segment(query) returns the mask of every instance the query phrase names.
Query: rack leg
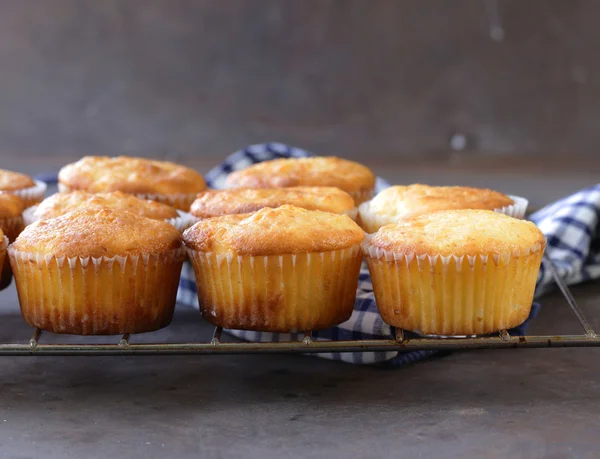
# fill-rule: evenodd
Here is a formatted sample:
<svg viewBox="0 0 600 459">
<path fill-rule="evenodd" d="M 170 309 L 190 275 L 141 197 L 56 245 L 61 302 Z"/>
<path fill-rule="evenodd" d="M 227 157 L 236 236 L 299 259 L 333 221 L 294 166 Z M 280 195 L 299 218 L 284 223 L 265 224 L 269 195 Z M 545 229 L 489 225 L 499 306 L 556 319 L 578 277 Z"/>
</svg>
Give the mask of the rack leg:
<svg viewBox="0 0 600 459">
<path fill-rule="evenodd" d="M 42 330 L 38 328 L 37 327 L 32 337 L 29 342 L 31 348 L 33 349 L 37 347 L 38 343 L 39 340 L 42 334 Z"/>
<path fill-rule="evenodd" d="M 400 328 L 395 328 L 395 335 L 396 341 L 399 343 L 403 343 L 401 342 L 405 341 L 404 330 Z"/>
<path fill-rule="evenodd" d="M 576 302 L 572 294 L 565 281 L 560 276 L 557 268 L 548 256 L 544 254 L 544 259 L 549 267 L 552 275 L 559 288 L 566 300 L 568 304 L 584 329 L 585 333 L 588 338 L 594 338 L 597 336 L 591 325 Z"/>
<path fill-rule="evenodd" d="M 120 345 L 118 346 L 124 347 L 128 345 L 129 345 L 130 333 L 125 333 L 122 337 L 118 344 Z"/>
<path fill-rule="evenodd" d="M 211 341 L 212 346 L 216 346 L 220 344 L 220 340 L 222 332 L 222 327 L 216 327 L 214 333 L 213 332 L 213 337 Z"/>
<path fill-rule="evenodd" d="M 303 343 L 307 345 L 313 344 L 312 343 L 312 333 L 311 331 L 307 331 L 306 333 L 305 331 L 305 335 L 303 339 Z"/>
</svg>

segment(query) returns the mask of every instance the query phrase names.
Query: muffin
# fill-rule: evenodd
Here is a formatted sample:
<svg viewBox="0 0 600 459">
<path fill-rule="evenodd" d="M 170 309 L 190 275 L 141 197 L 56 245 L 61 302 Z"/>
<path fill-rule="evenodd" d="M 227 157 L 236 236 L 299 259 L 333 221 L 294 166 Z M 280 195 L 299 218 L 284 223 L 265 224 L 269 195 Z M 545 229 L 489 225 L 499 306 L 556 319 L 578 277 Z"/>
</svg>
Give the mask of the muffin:
<svg viewBox="0 0 600 459">
<path fill-rule="evenodd" d="M 156 201 L 146 200 L 119 191 L 95 194 L 84 191 L 72 191 L 74 192 L 58 193 L 53 195 L 43 201 L 37 206 L 32 206 L 24 211 L 24 221 L 28 225 L 38 220 L 43 220 L 57 217 L 76 210 L 87 209 L 99 209 L 106 208 L 121 211 L 128 211 L 140 216 L 156 220 L 163 220 L 171 224 L 181 231 L 185 229 L 195 222 L 189 215 L 170 206 Z"/>
<path fill-rule="evenodd" d="M 362 257 L 360 246 L 365 234 L 348 216 L 316 211 L 311 211 L 287 205 L 273 209 L 264 208 L 252 214 L 229 215 L 202 220 L 184 232 L 183 236 L 195 273 L 201 313 L 212 324 L 226 328 L 276 332 L 306 331 L 327 328 L 349 319 L 353 309 Z"/>
<path fill-rule="evenodd" d="M 288 188 L 266 188 L 262 189 L 242 188 L 223 190 L 210 190 L 200 193 L 192 205 L 190 211 L 191 215 L 200 219 L 233 214 L 242 214 L 254 212 L 264 208 L 275 208 L 285 205 L 292 205 L 309 210 L 317 210 L 339 214 L 346 214 L 355 219 L 357 210 L 352 197 L 347 193 L 337 188 L 329 187 L 292 187 Z"/>
<path fill-rule="evenodd" d="M 529 315 L 539 269 L 545 246 L 545 237 L 533 223 L 486 210 L 448 210 L 410 217 L 399 222 L 385 226 L 363 243 L 378 308 L 384 321 L 390 325 L 412 331 L 437 335 L 469 335 L 484 334 L 514 327 L 524 322 Z"/>
<path fill-rule="evenodd" d="M 227 178 L 226 183 L 228 187 L 265 188 L 279 188 L 301 186 L 321 186 L 336 187 L 350 194 L 353 198 L 357 206 L 373 196 L 375 185 L 375 176 L 367 167 L 355 162 L 335 157 L 310 157 L 308 158 L 293 158 L 279 159 L 262 162 L 245 169 L 231 173 Z"/>
<path fill-rule="evenodd" d="M 10 283 L 12 276 L 8 276 L 8 280 L 6 283 L 5 278 L 6 276 L 5 271 L 9 266 L 6 262 L 7 258 L 6 255 L 9 242 L 7 237 L 3 233 L 0 229 L 0 280 L 1 278 L 0 286 L 0 290 L 6 288 Z"/>
<path fill-rule="evenodd" d="M 6 170 L 0 169 L 0 191 L 16 195 L 22 199 L 24 207 L 28 207 L 33 205 L 42 201 L 47 187 L 45 183 L 31 178 L 27 175 Z"/>
<path fill-rule="evenodd" d="M 526 199 L 514 196 L 508 196 L 493 190 L 454 186 L 432 186 L 416 184 L 407 186 L 392 186 L 382 191 L 370 201 L 364 203 L 359 206 L 360 224 L 367 233 L 374 233 L 381 227 L 388 224 L 397 222 L 405 218 L 431 212 L 442 210 L 474 209 L 493 210 L 518 218 L 524 217 L 528 203 Z"/>
<path fill-rule="evenodd" d="M 115 157 L 100 157 L 88 156 L 62 168 L 59 173 L 59 188 L 61 192 L 80 190 L 96 193 L 116 191 L 120 191 L 143 198 L 163 202 L 179 209 L 187 211 L 198 193 L 206 189 L 205 181 L 201 175 L 191 169 L 171 162 L 121 156 Z"/>
<path fill-rule="evenodd" d="M 22 214 L 24 210 L 24 201 L 18 196 L 4 192 L 0 192 L 0 228 L 10 241 L 14 241 L 24 227 Z"/>
<path fill-rule="evenodd" d="M 4 192 L 0 192 L 0 229 L 3 234 L 2 239 L 6 236 L 9 241 L 14 241 L 19 234 L 24 229 L 24 224 L 22 215 L 24 208 L 23 200 L 18 196 Z M 3 260 L 4 266 L 0 275 L 0 289 L 7 287 L 12 282 L 12 273 L 9 261 L 7 257 L 2 256 Z M 5 252 L 6 247 L 3 248 Z"/>
<path fill-rule="evenodd" d="M 9 256 L 14 275 L 23 317 L 30 326 L 54 332 L 86 335 L 138 333 L 159 329 L 169 324 L 172 317 L 181 269 L 185 253 L 180 232 L 167 223 L 109 209 L 86 209 L 65 214 L 59 217 L 38 221 L 27 227 L 9 248 Z"/>
</svg>

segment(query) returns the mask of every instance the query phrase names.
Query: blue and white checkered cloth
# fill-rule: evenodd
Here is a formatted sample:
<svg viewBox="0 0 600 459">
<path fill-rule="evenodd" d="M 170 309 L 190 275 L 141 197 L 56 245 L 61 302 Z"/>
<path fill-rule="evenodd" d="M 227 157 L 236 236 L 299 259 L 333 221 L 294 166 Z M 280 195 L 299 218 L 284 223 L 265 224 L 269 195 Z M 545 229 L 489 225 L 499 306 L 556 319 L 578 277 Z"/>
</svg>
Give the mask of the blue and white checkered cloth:
<svg viewBox="0 0 600 459">
<path fill-rule="evenodd" d="M 600 184 L 559 201 L 533 214 L 531 218 L 545 234 L 548 242 L 546 253 L 557 267 L 560 274 L 570 284 L 600 277 L 600 249 L 596 235 L 600 209 Z M 313 332 L 313 339 L 326 340 L 355 340 L 387 338 L 393 336 L 393 329 L 382 321 L 377 309 L 368 270 L 364 264 L 361 270 L 354 311 L 349 320 L 332 328 Z M 224 188 L 225 179 L 229 173 L 263 161 L 280 158 L 313 156 L 310 152 L 278 143 L 268 143 L 250 146 L 231 155 L 221 164 L 210 171 L 205 177 L 210 188 Z M 338 353 L 319 354 L 320 357 L 357 364 L 370 364 L 386 362 L 391 365 L 401 365 L 415 362 L 433 355 L 438 351 L 421 351 L 395 352 Z M 183 269 L 178 295 L 178 302 L 198 307 L 198 301 L 193 270 L 190 264 L 186 262 Z M 281 341 L 302 339 L 298 334 L 281 334 L 234 330 L 228 330 L 233 336 L 250 341 Z M 552 285 L 552 276 L 548 267 L 542 266 L 536 292 L 541 293 Z M 534 304 L 529 319 L 523 324 L 509 332 L 513 335 L 524 335 L 528 321 L 537 315 L 540 305 Z M 390 185 L 378 177 L 376 185 L 377 193 Z"/>
</svg>

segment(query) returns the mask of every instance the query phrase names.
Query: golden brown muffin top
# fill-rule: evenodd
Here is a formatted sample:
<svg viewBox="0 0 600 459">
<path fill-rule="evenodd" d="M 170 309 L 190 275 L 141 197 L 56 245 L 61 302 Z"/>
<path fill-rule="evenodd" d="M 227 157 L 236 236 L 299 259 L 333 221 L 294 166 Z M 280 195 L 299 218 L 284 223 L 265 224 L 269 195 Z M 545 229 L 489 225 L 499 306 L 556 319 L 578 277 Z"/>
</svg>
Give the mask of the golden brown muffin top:
<svg viewBox="0 0 600 459">
<path fill-rule="evenodd" d="M 337 188 L 329 187 L 291 187 L 289 188 L 264 188 L 260 189 L 244 188 L 239 188 L 224 190 L 210 190 L 200 193 L 192 205 L 190 212 L 198 218 L 206 218 L 223 215 L 250 213 L 265 208 L 276 208 L 286 204 L 310 210 L 320 210 L 326 212 L 341 214 L 352 210 L 355 206 L 353 198 L 347 193 Z"/>
<path fill-rule="evenodd" d="M 119 211 L 127 211 L 143 217 L 159 220 L 165 220 L 178 217 L 177 211 L 171 206 L 154 201 L 141 199 L 129 194 L 118 191 L 114 192 L 95 194 L 83 191 L 74 191 L 72 192 L 55 194 L 47 198 L 38 205 L 32 215 L 37 219 L 44 219 L 53 218 L 77 210 L 94 208 L 95 209 L 107 208 Z"/>
<path fill-rule="evenodd" d="M 168 223 L 139 216 L 129 212 L 122 212 L 109 209 L 87 209 L 71 212 L 52 219 L 38 221 L 26 227 L 13 244 L 14 250 L 62 257 L 88 257 L 140 255 L 150 253 L 160 253 L 179 248 L 182 242 L 180 232 Z"/>
<path fill-rule="evenodd" d="M 441 210 L 464 209 L 474 209 L 495 210 L 514 204 L 514 200 L 503 194 L 493 190 L 454 186 L 432 186 L 417 184 L 406 186 L 392 186 L 382 191 L 367 204 L 369 212 L 382 216 L 387 216 L 391 218 L 403 218 Z"/>
<path fill-rule="evenodd" d="M 19 217 L 22 213 L 24 209 L 24 203 L 22 199 L 18 196 L 8 193 L 0 192 L 0 218 L 12 218 Z"/>
<path fill-rule="evenodd" d="M 374 246 L 390 252 L 420 255 L 442 255 L 471 256 L 483 254 L 500 254 L 522 250 L 537 250 L 545 248 L 545 236 L 533 223 L 488 210 L 446 210 L 410 217 L 382 227 L 369 242 Z"/>
<path fill-rule="evenodd" d="M 0 169 L 0 190 L 11 191 L 28 188 L 35 186 L 34 180 L 30 177 L 24 174 L 16 172 Z"/>
<path fill-rule="evenodd" d="M 190 248 L 204 252 L 230 253 L 255 256 L 321 252 L 347 248 L 362 241 L 364 234 L 358 225 L 347 216 L 318 211 L 311 211 L 288 205 L 275 208 L 264 208 L 252 214 L 226 215 L 202 220 L 184 232 L 184 240 Z"/>
<path fill-rule="evenodd" d="M 206 187 L 203 177 L 195 171 L 189 168 L 170 162 L 123 156 L 111 157 L 87 156 L 74 163 L 64 166 L 59 173 L 59 182 L 73 190 L 85 190 L 91 192 L 98 192 L 121 191 L 133 194 L 143 193 L 158 194 L 189 194 L 203 191 Z"/>
<path fill-rule="evenodd" d="M 227 184 L 231 187 L 266 188 L 278 188 L 298 186 L 323 186 L 336 187 L 348 192 L 358 191 L 373 188 L 375 184 L 375 177 L 370 169 L 356 162 L 334 157 L 312 157 L 308 158 L 286 158 L 267 161 L 256 164 L 246 169 L 231 173 L 227 178 Z"/>
</svg>

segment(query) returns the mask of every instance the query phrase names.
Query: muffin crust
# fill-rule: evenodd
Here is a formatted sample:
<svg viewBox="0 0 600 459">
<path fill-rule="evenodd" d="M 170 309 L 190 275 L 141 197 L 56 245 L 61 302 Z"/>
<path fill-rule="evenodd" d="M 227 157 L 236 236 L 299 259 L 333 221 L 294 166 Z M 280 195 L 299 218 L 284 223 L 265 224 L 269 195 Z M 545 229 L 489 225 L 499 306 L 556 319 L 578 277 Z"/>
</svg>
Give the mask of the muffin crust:
<svg viewBox="0 0 600 459">
<path fill-rule="evenodd" d="M 414 184 L 407 186 L 392 186 L 382 191 L 368 203 L 369 212 L 394 219 L 407 217 L 441 210 L 464 209 L 474 209 L 495 210 L 514 204 L 512 199 L 503 194 L 493 190 L 454 186 L 450 187 L 442 186 L 440 187 Z"/>
<path fill-rule="evenodd" d="M 288 188 L 265 188 L 261 189 L 239 188 L 224 190 L 210 190 L 200 193 L 192 205 L 190 213 L 199 218 L 208 218 L 223 215 L 251 213 L 264 208 L 275 208 L 285 205 L 292 205 L 309 210 L 317 210 L 340 214 L 350 211 L 354 208 L 354 201 L 349 194 L 337 188 L 331 187 L 292 187 Z"/>
<path fill-rule="evenodd" d="M 35 182 L 28 176 L 24 174 L 16 172 L 0 169 L 0 190 L 11 191 L 18 190 L 35 186 Z"/>
<path fill-rule="evenodd" d="M 184 240 L 189 248 L 203 252 L 232 253 L 240 255 L 258 256 L 332 251 L 349 247 L 362 241 L 364 234 L 358 225 L 347 216 L 318 211 L 311 211 L 288 205 L 284 205 L 275 209 L 264 208 L 252 214 L 241 214 L 210 218 L 199 222 L 184 232 Z"/>
<path fill-rule="evenodd" d="M 66 193 L 58 193 L 51 196 L 40 203 L 33 213 L 33 217 L 39 220 L 57 217 L 76 210 L 89 209 L 101 209 L 106 208 L 118 211 L 126 211 L 131 212 L 139 216 L 159 220 L 165 220 L 178 217 L 177 211 L 171 206 L 154 201 L 146 200 L 119 191 L 95 194 L 84 191 L 74 191 Z"/>
<path fill-rule="evenodd" d="M 246 169 L 231 173 L 226 180 L 229 187 L 268 188 L 277 188 L 299 186 L 324 186 L 337 187 L 347 192 L 356 192 L 373 188 L 375 184 L 375 177 L 371 170 L 356 162 L 334 157 L 312 157 L 308 158 L 287 158 L 268 161 L 256 164 Z"/>
<path fill-rule="evenodd" d="M 405 219 L 399 222 L 384 226 L 370 239 L 370 245 L 387 251 L 402 254 L 454 256 L 512 253 L 523 250 L 528 251 L 543 250 L 545 246 L 545 238 L 542 232 L 532 223 L 487 210 L 450 210 L 431 213 Z"/>
<path fill-rule="evenodd" d="M 203 191 L 206 187 L 203 177 L 192 169 L 170 162 L 123 156 L 111 157 L 88 156 L 62 168 L 59 174 L 59 182 L 71 190 L 85 190 L 91 192 L 99 192 L 120 191 L 133 194 L 188 194 Z"/>
<path fill-rule="evenodd" d="M 36 222 L 30 225 L 21 233 L 12 246 L 15 251 L 37 253 L 59 257 L 104 257 L 135 255 L 147 253 L 160 253 L 181 247 L 181 233 L 171 225 L 165 222 L 144 218 L 128 212 L 121 212 L 108 209 L 89 209 L 68 213 L 56 218 Z"/>
</svg>

